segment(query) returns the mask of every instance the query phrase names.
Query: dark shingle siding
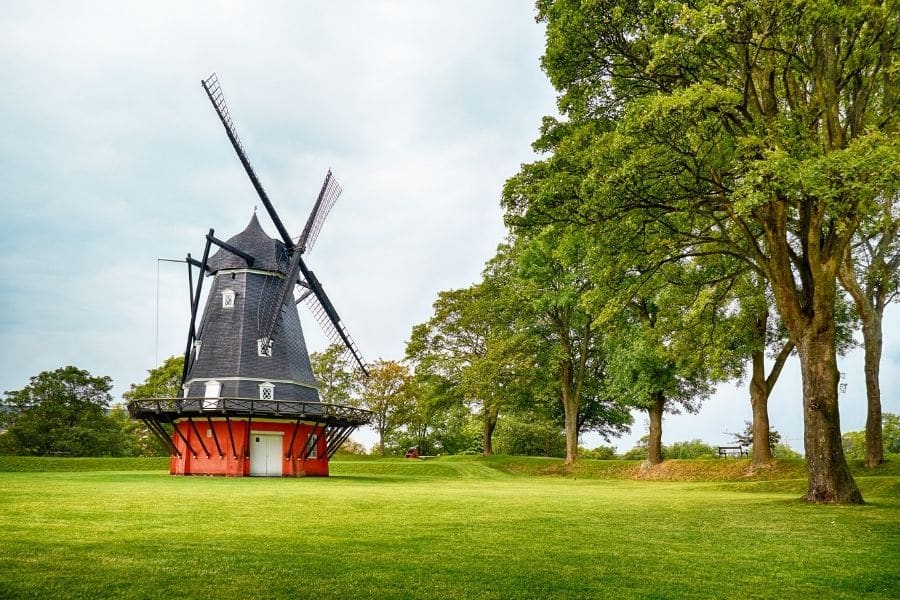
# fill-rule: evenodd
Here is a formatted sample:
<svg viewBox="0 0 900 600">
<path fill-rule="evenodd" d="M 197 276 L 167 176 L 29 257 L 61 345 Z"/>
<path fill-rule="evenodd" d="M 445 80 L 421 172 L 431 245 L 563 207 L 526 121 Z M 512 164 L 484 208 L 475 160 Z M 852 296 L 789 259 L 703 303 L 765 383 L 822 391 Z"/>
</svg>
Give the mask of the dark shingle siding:
<svg viewBox="0 0 900 600">
<path fill-rule="evenodd" d="M 251 378 L 250 381 L 222 381 L 221 395 L 225 397 L 259 397 L 259 380 L 274 381 L 276 398 L 315 401 L 318 396 L 300 321 L 292 293 L 281 307 L 275 332 L 272 357 L 258 356 L 257 340 L 267 332 L 267 319 L 281 295 L 284 284 L 283 278 L 256 272 L 220 272 L 224 269 L 246 269 L 246 264 L 241 258 L 236 261 L 220 256 L 223 252 L 231 257 L 238 258 L 220 249 L 217 255 L 216 268 L 205 309 L 197 333 L 201 346 L 199 357 L 190 366 L 187 379 Z M 254 216 L 247 228 L 228 242 L 266 261 L 260 251 L 268 243 L 272 249 L 279 243 L 265 235 Z M 222 307 L 222 292 L 229 288 L 235 292 L 234 308 Z M 196 382 L 190 387 L 189 396 L 203 396 L 206 382 Z M 268 270 L 279 270 L 274 251 L 267 257 L 274 262 L 263 266 Z M 275 381 L 292 381 L 302 385 L 281 384 Z M 261 268 L 257 262 L 253 268 Z"/>
</svg>

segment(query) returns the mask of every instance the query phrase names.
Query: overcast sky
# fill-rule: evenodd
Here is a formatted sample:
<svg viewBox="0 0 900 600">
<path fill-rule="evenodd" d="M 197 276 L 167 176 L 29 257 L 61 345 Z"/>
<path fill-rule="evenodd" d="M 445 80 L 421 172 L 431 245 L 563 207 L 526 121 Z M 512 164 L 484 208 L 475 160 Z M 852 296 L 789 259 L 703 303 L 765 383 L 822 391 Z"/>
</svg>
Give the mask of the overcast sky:
<svg viewBox="0 0 900 600">
<path fill-rule="evenodd" d="M 61 3 L 5 2 L 0 21 L 0 115 L 0 185 L 3 213 L 0 243 L 0 390 L 20 389 L 37 373 L 71 364 L 114 379 L 116 398 L 165 357 L 183 352 L 188 312 L 186 267 L 156 260 L 202 253 L 204 233 L 212 226 L 223 240 L 244 228 L 258 201 L 199 82 L 217 71 L 239 134 L 263 183 L 289 230 L 299 233 L 328 167 L 345 188 L 308 259 L 366 357 L 400 359 L 412 326 L 427 319 L 438 291 L 471 285 L 505 233 L 498 201 L 503 182 L 534 157 L 530 149 L 543 115 L 555 113 L 554 92 L 538 65 L 544 40 L 530 1 L 434 2 L 95 2 Z M 751 416 L 744 389 L 725 385 L 698 415 L 671 417 L 664 424 L 664 442 L 698 438 L 721 444 Z M 796 448 L 802 448 L 802 416 L 798 364 L 792 358 L 771 400 L 772 422 Z M 891 306 L 886 323 L 882 386 L 885 411 L 899 413 L 900 314 Z M 862 429 L 866 417 L 860 352 L 841 360 L 848 387 L 841 403 L 843 430 Z M 311 319 L 300 310 L 311 350 L 321 350 L 326 342 Z M 613 442 L 625 450 L 646 430 L 639 416 L 632 435 Z M 261 214 L 262 225 L 274 236 L 272 224 Z"/>
</svg>

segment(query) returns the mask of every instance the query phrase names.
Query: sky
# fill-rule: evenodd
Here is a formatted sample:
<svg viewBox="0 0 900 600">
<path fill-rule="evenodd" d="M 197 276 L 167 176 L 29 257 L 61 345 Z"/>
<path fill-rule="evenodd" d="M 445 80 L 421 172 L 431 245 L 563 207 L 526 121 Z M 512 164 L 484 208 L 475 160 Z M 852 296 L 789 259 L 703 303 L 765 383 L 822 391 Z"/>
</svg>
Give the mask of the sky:
<svg viewBox="0 0 900 600">
<path fill-rule="evenodd" d="M 259 203 L 199 82 L 216 71 L 240 136 L 263 184 L 288 229 L 298 234 L 329 167 L 344 189 L 308 259 L 366 358 L 401 359 L 412 325 L 428 320 L 437 292 L 472 285 L 505 234 L 499 202 L 503 182 L 536 157 L 530 149 L 544 115 L 556 114 L 555 93 L 539 65 L 545 38 L 530 1 L 409 2 L 5 2 L 0 21 L 0 115 L 0 204 L 2 211 L 0 246 L 0 391 L 21 389 L 33 375 L 70 364 L 113 379 L 115 400 L 167 356 L 183 353 L 188 319 L 186 266 L 157 260 L 200 255 L 208 228 L 223 240 L 242 230 Z M 664 443 L 698 438 L 721 445 L 750 418 L 749 398 L 742 384 L 723 384 L 698 414 L 666 417 Z M 799 368 L 792 358 L 770 400 L 771 422 L 796 449 L 803 448 Z M 888 308 L 881 382 L 885 412 L 900 412 L 900 309 Z M 860 350 L 840 359 L 847 387 L 840 400 L 844 431 L 864 428 L 865 397 Z M 322 350 L 327 342 L 312 318 L 300 309 L 310 350 Z M 625 451 L 646 431 L 645 419 L 638 414 L 632 434 L 611 442 Z M 365 430 L 354 437 L 370 445 L 375 435 Z M 273 237 L 276 232 L 259 207 L 262 225 Z M 590 447 L 607 442 L 588 435 L 582 443 Z"/>
</svg>

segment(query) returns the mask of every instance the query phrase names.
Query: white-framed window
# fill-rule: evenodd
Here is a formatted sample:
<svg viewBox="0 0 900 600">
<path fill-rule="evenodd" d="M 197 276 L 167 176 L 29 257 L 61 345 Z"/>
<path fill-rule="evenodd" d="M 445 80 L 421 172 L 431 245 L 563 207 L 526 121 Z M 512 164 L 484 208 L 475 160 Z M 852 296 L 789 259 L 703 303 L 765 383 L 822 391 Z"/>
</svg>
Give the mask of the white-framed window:
<svg viewBox="0 0 900 600">
<path fill-rule="evenodd" d="M 205 386 L 204 399 L 202 404 L 203 409 L 213 409 L 217 408 L 217 401 L 220 395 L 221 389 L 221 383 L 214 380 L 205 382 Z"/>
<path fill-rule="evenodd" d="M 312 434 L 308 437 L 307 444 L 307 451 L 308 449 L 307 458 L 317 459 L 318 435 Z"/>
<path fill-rule="evenodd" d="M 257 339 L 258 351 L 258 355 L 262 357 L 272 357 L 273 339 L 262 338 Z"/>
<path fill-rule="evenodd" d="M 193 346 L 195 355 L 195 360 L 199 358 L 200 350 L 201 350 L 202 342 L 201 340 L 196 340 L 193 342 Z"/>
<path fill-rule="evenodd" d="M 259 385 L 259 396 L 261 400 L 274 400 L 274 384 L 267 382 Z"/>
<path fill-rule="evenodd" d="M 223 308 L 234 308 L 235 304 L 235 292 L 230 289 L 225 289 L 222 293 L 222 304 Z"/>
</svg>

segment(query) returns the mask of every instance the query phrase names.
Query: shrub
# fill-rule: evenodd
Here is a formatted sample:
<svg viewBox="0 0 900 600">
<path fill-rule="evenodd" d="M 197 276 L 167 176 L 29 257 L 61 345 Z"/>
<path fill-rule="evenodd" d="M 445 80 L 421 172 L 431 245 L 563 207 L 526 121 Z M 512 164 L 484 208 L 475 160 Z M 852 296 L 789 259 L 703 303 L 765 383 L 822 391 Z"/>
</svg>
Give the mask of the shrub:
<svg viewBox="0 0 900 600">
<path fill-rule="evenodd" d="M 530 420 L 513 416 L 508 416 L 499 420 L 494 436 L 494 449 L 497 453 L 512 455 L 542 456 L 561 457 L 565 456 L 565 438 L 559 427 L 551 422 L 543 419 Z"/>
<path fill-rule="evenodd" d="M 717 455 L 717 448 L 713 447 L 698 439 L 695 439 L 690 441 L 676 442 L 669 446 L 663 446 L 663 457 L 669 459 L 684 459 L 715 458 Z"/>
<path fill-rule="evenodd" d="M 579 448 L 579 456 L 583 458 L 599 460 L 611 460 L 617 457 L 615 448 L 611 446 L 599 446 L 593 449 Z"/>
<path fill-rule="evenodd" d="M 786 444 L 780 443 L 773 446 L 772 449 L 773 456 L 778 459 L 801 459 L 802 455 Z"/>
<path fill-rule="evenodd" d="M 633 448 L 622 455 L 622 459 L 629 460 L 647 460 L 649 453 L 647 447 L 638 445 Z"/>
</svg>

